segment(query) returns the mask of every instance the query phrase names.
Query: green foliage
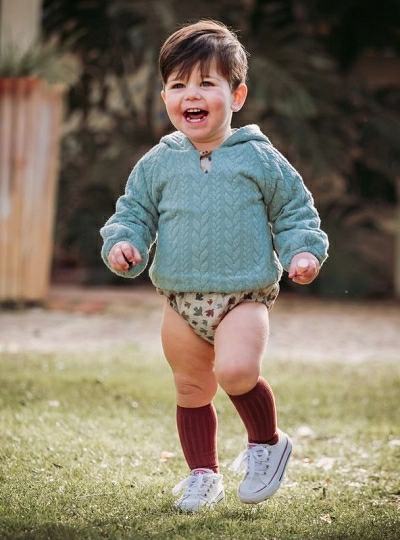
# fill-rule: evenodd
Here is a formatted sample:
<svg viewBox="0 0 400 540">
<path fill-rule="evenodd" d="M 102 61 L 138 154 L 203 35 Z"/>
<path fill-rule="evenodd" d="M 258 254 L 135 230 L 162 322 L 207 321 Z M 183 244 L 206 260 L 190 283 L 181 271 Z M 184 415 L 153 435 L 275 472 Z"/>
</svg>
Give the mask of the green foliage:
<svg viewBox="0 0 400 540">
<path fill-rule="evenodd" d="M 400 41 L 398 31 L 400 20 L 400 6 L 397 0 L 338 0 L 333 3 L 322 0 L 309 0 L 305 3 L 309 11 L 309 18 L 320 27 L 320 32 L 328 33 L 326 40 L 328 50 L 338 59 L 342 69 L 347 70 L 354 64 L 365 49 L 373 49 L 380 52 L 391 49 L 400 54 Z"/>
<path fill-rule="evenodd" d="M 61 354 L 2 354 L 0 358 L 2 375 L 0 385 L 0 537 L 5 540 L 51 540 L 144 539 L 229 539 L 275 538 L 281 540 L 304 539 L 395 540 L 400 526 L 398 479 L 400 452 L 398 427 L 400 370 L 399 365 L 386 363 L 384 357 L 379 364 L 346 365 L 339 363 L 268 362 L 268 377 L 275 390 L 281 426 L 294 437 L 294 451 L 283 486 L 275 497 L 260 506 L 245 506 L 238 501 L 236 491 L 239 477 L 228 471 L 228 466 L 245 443 L 243 427 L 227 397 L 221 393 L 216 400 L 220 426 L 219 448 L 227 498 L 215 510 L 186 515 L 174 510 L 171 488 L 187 474 L 175 429 L 175 410 L 172 377 L 165 361 L 132 348 L 124 348 L 113 352 Z"/>
<path fill-rule="evenodd" d="M 79 74 L 79 70 L 76 58 L 71 53 L 63 52 L 54 44 L 50 43 L 45 44 L 37 43 L 25 51 L 21 51 L 17 45 L 6 46 L 0 55 L 0 77 L 7 78 L 32 77 L 38 77 L 46 80 L 51 83 L 62 83 L 68 85 L 76 84 Z"/>
<path fill-rule="evenodd" d="M 108 279 L 98 255 L 98 230 L 122 190 L 129 172 L 138 159 L 171 128 L 160 98 L 156 62 L 159 48 L 165 37 L 181 23 L 204 17 L 217 18 L 238 30 L 240 38 L 250 53 L 249 94 L 245 107 L 234 118 L 234 124 L 257 123 L 279 149 L 302 174 L 315 199 L 325 228 L 332 234 L 331 256 L 318 284 L 306 290 L 330 295 L 368 297 L 392 294 L 397 195 L 395 182 L 400 165 L 400 88 L 398 84 L 375 89 L 352 77 L 352 68 L 363 53 L 399 58 L 400 45 L 397 31 L 400 14 L 396 0 L 359 0 L 328 3 L 317 0 L 292 2 L 288 0 L 228 0 L 193 2 L 138 0 L 134 2 L 69 0 L 44 0 L 43 29 L 46 38 L 57 36 L 61 43 L 67 43 L 71 34 L 78 36 L 69 47 L 82 63 L 82 75 L 70 91 L 63 146 L 56 239 L 56 262 L 91 270 L 84 275 L 96 275 L 95 282 Z M 89 219 L 86 198 L 100 191 L 104 205 Z M 373 239 L 368 249 L 370 231 Z"/>
</svg>

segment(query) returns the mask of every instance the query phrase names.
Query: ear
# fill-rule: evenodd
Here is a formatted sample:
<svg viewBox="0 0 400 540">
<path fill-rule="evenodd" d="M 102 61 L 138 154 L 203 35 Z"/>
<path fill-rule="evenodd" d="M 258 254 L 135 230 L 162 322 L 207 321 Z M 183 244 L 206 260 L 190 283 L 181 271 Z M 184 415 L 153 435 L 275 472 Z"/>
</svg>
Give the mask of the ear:
<svg viewBox="0 0 400 540">
<path fill-rule="evenodd" d="M 245 102 L 247 95 L 248 90 L 246 84 L 242 83 L 241 83 L 235 91 L 234 90 L 232 96 L 233 98 L 231 108 L 233 112 L 237 112 L 241 109 Z"/>
<path fill-rule="evenodd" d="M 164 89 L 162 89 L 161 92 L 161 96 L 165 104 L 166 100 L 166 94 Z"/>
</svg>

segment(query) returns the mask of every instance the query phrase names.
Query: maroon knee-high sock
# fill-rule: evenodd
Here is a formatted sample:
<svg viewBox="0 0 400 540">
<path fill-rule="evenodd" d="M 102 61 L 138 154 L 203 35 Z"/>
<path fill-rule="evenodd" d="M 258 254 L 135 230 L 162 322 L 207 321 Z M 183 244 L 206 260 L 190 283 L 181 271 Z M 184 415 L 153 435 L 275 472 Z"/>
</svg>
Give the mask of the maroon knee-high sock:
<svg viewBox="0 0 400 540">
<path fill-rule="evenodd" d="M 217 432 L 218 424 L 216 411 L 213 404 L 210 404 L 205 406 L 196 408 L 185 408 L 178 405 L 176 415 L 178 432 L 183 452 L 188 465 L 191 470 L 198 468 L 206 468 L 218 473 L 217 438 Z"/>
<path fill-rule="evenodd" d="M 240 395 L 228 395 L 236 409 L 244 424 L 248 434 L 248 442 L 258 444 L 276 444 L 279 439 L 277 428 L 277 421 L 274 395 L 271 387 L 264 379 L 260 378 L 255 387 L 247 393 Z"/>
</svg>

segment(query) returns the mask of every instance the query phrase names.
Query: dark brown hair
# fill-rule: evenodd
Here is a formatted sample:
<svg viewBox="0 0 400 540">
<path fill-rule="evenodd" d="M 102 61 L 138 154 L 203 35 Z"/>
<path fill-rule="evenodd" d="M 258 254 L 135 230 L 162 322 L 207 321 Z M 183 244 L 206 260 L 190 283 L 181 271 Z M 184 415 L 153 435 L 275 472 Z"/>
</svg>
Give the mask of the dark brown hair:
<svg viewBox="0 0 400 540">
<path fill-rule="evenodd" d="M 164 86 L 172 72 L 177 71 L 177 77 L 186 79 L 195 65 L 199 64 L 202 76 L 207 75 L 212 61 L 216 61 L 218 71 L 229 83 L 232 90 L 236 90 L 239 85 L 245 82 L 248 68 L 247 53 L 243 46 L 239 41 L 236 34 L 221 23 L 213 20 L 202 20 L 183 26 L 167 38 L 160 51 L 159 60 L 159 73 Z"/>
</svg>

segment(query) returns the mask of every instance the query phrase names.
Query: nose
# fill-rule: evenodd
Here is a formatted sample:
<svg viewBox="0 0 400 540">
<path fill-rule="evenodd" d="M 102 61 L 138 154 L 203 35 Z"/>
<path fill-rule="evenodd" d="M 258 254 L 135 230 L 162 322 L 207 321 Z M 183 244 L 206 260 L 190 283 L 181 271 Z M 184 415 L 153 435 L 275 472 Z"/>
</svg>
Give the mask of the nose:
<svg viewBox="0 0 400 540">
<path fill-rule="evenodd" d="M 197 100 L 201 98 L 200 94 L 199 89 L 196 85 L 191 84 L 186 86 L 185 99 L 190 100 Z"/>
</svg>

